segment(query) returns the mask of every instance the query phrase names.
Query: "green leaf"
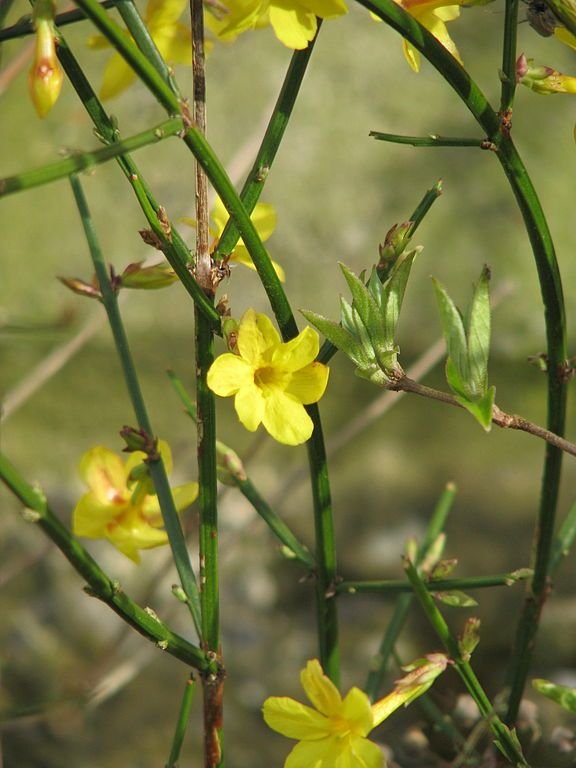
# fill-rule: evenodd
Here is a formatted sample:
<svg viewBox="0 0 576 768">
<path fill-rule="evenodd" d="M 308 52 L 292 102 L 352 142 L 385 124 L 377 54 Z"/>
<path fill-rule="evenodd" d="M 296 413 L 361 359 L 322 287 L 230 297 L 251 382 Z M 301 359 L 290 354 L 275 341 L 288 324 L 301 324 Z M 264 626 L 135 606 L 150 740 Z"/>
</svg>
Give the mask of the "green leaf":
<svg viewBox="0 0 576 768">
<path fill-rule="evenodd" d="M 467 389 L 466 382 L 461 378 L 459 373 L 455 366 L 451 356 L 446 359 L 445 372 L 447 382 L 454 394 L 461 397 L 466 400 L 471 396 Z"/>
<path fill-rule="evenodd" d="M 443 287 L 436 279 L 432 277 L 440 312 L 444 338 L 446 342 L 448 354 L 452 361 L 459 380 L 465 384 L 469 381 L 468 358 L 467 339 L 461 314 Z"/>
<path fill-rule="evenodd" d="M 470 379 L 468 383 L 473 394 L 481 394 L 486 390 L 488 377 L 488 362 L 490 343 L 490 332 L 491 328 L 489 288 L 490 270 L 485 266 L 481 275 L 480 280 L 475 289 L 467 324 L 467 341 Z"/>
<path fill-rule="evenodd" d="M 543 679 L 534 679 L 531 684 L 537 691 L 558 704 L 570 712 L 576 713 L 576 689 L 565 686 L 555 684 L 550 681 Z"/>
<path fill-rule="evenodd" d="M 311 311 L 301 310 L 301 312 L 311 325 L 315 327 L 335 346 L 349 357 L 356 365 L 360 367 L 368 365 L 370 361 L 366 359 L 363 351 L 356 338 L 347 330 L 337 323 Z"/>
<path fill-rule="evenodd" d="M 405 257 L 400 263 L 396 265 L 382 292 L 382 300 L 381 309 L 384 320 L 384 335 L 386 339 L 390 344 L 394 343 L 397 326 L 407 284 L 414 259 L 421 249 L 417 248 L 407 253 Z"/>
<path fill-rule="evenodd" d="M 441 602 L 449 606 L 462 608 L 467 607 L 472 607 L 478 605 L 477 601 L 462 591 L 458 590 L 450 590 L 452 591 L 435 592 L 433 593 L 435 598 Z"/>
<path fill-rule="evenodd" d="M 495 396 L 495 387 L 491 386 L 481 398 L 477 399 L 469 399 L 455 394 L 455 398 L 462 407 L 469 411 L 487 432 L 491 430 L 494 400 Z"/>
<path fill-rule="evenodd" d="M 358 277 L 343 264 L 339 264 L 350 289 L 353 300 L 352 307 L 357 311 L 363 325 L 364 325 L 375 348 L 385 348 L 386 341 L 380 313 L 378 305 L 374 297 L 359 277 Z"/>
</svg>

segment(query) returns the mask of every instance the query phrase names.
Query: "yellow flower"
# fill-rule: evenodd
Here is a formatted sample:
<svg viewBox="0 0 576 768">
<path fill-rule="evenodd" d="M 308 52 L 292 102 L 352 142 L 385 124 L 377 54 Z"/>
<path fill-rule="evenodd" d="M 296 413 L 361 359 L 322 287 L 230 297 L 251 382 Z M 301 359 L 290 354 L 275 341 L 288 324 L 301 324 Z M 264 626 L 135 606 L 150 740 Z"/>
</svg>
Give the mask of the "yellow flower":
<svg viewBox="0 0 576 768">
<path fill-rule="evenodd" d="M 96 446 L 85 452 L 80 463 L 80 475 L 90 490 L 80 499 L 73 512 L 73 530 L 76 535 L 89 538 L 104 538 L 111 542 L 117 549 L 136 563 L 140 562 L 139 550 L 161 546 L 168 542 L 167 533 L 162 529 L 163 523 L 158 500 L 151 487 L 151 483 L 144 460 L 147 454 L 139 451 L 132 452 L 125 463 L 119 455 L 102 446 Z M 177 510 L 181 511 L 192 503 L 198 495 L 198 483 L 189 483 L 172 489 Z M 172 467 L 171 450 L 165 442 L 159 440 L 159 449 L 168 474 Z"/>
<path fill-rule="evenodd" d="M 460 13 L 459 3 L 455 4 L 446 0 L 395 0 L 403 9 L 409 13 L 423 26 L 461 63 L 461 59 L 457 49 L 446 28 L 446 23 L 459 17 Z M 403 48 L 405 57 L 412 69 L 417 73 L 420 68 L 420 54 L 407 40 L 403 40 Z"/>
<path fill-rule="evenodd" d="M 57 101 L 61 90 L 63 79 L 63 72 L 58 61 L 56 53 L 56 38 L 53 24 L 54 6 L 51 0 L 42 0 L 36 4 L 35 13 L 36 39 L 34 56 L 28 79 L 29 91 L 31 99 L 39 117 L 44 118 Z"/>
<path fill-rule="evenodd" d="M 404 679 L 397 682 L 397 686 L 392 693 L 372 705 L 364 692 L 354 686 L 343 699 L 335 686 L 323 673 L 318 660 L 310 660 L 300 675 L 301 684 L 313 708 L 287 697 L 269 697 L 263 705 L 263 716 L 269 727 L 287 737 L 299 741 L 285 760 L 285 768 L 383 768 L 384 757 L 379 747 L 367 738 L 368 734 L 398 708 L 425 692 L 436 678 L 446 667 L 448 660 L 443 654 L 432 654 L 427 658 L 414 663 L 420 665 L 420 678 L 416 679 L 413 672 Z"/>
<path fill-rule="evenodd" d="M 244 31 L 271 25 L 278 39 L 287 47 L 293 49 L 304 49 L 315 36 L 317 29 L 317 17 L 323 19 L 332 19 L 347 13 L 347 7 L 344 0 L 223 0 L 222 5 L 228 10 L 220 20 L 208 16 L 207 26 L 222 40 L 233 40 Z"/>
<path fill-rule="evenodd" d="M 144 20 L 149 31 L 160 53 L 168 65 L 177 64 L 190 64 L 192 59 L 191 38 L 190 28 L 178 21 L 188 4 L 186 0 L 149 0 L 145 11 Z M 115 97 L 131 85 L 137 79 L 134 71 L 119 53 L 114 53 L 109 60 L 105 68 L 102 85 L 100 91 L 100 97 L 104 100 Z M 95 50 L 110 47 L 108 42 L 103 36 L 94 36 L 88 40 L 88 46 Z"/>
<path fill-rule="evenodd" d="M 255 227 L 260 239 L 264 242 L 270 237 L 276 226 L 276 212 L 272 205 L 264 203 L 257 203 L 253 210 L 250 218 Z M 228 213 L 221 199 L 217 197 L 210 212 L 210 217 L 212 224 L 209 229 L 211 235 L 214 239 L 211 250 L 215 249 L 229 219 Z M 255 266 L 242 239 L 240 239 L 230 254 L 226 254 L 229 261 L 237 262 L 255 271 Z M 276 273 L 281 281 L 285 282 L 285 274 L 283 269 L 277 262 L 271 261 Z M 189 218 L 183 218 L 182 222 L 196 228 L 196 220 Z"/>
<path fill-rule="evenodd" d="M 261 423 L 275 440 L 288 445 L 298 445 L 309 439 L 313 430 L 313 424 L 303 405 L 317 402 L 322 396 L 326 388 L 329 371 L 328 367 L 314 360 L 319 350 L 318 333 L 308 327 L 292 340 L 284 344 L 268 317 L 249 309 L 241 319 L 237 339 L 238 354 L 225 353 L 215 360 L 208 372 L 207 382 L 210 389 L 221 397 L 235 396 L 235 409 L 242 424 L 250 431 L 255 431 Z"/>
</svg>

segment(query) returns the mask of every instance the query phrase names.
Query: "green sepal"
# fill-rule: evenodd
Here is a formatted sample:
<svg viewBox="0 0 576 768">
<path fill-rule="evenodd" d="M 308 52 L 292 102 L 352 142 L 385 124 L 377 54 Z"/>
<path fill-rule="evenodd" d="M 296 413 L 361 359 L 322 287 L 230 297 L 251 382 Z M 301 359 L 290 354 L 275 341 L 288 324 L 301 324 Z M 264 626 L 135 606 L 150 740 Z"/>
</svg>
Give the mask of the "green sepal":
<svg viewBox="0 0 576 768">
<path fill-rule="evenodd" d="M 474 416 L 474 417 L 487 432 L 491 431 L 493 410 L 495 395 L 495 386 L 491 386 L 481 398 L 473 399 L 469 399 L 455 394 L 455 398 L 458 403 L 470 413 Z"/>
<path fill-rule="evenodd" d="M 477 601 L 473 598 L 460 590 L 449 590 L 451 591 L 435 592 L 433 593 L 435 598 L 440 602 L 449 606 L 461 608 L 473 607 L 478 605 Z"/>
<path fill-rule="evenodd" d="M 565 686 L 555 684 L 550 681 L 543 679 L 533 679 L 532 684 L 533 688 L 540 693 L 558 704 L 569 712 L 576 713 L 576 689 Z"/>
</svg>

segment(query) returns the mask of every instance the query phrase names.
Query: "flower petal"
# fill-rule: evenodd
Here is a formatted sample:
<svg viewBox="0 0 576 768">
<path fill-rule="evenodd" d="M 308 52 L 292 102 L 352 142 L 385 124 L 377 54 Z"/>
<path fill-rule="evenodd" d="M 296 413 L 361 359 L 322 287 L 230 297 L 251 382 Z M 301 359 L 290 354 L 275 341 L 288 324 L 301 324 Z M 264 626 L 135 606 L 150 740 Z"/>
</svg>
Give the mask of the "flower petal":
<svg viewBox="0 0 576 768">
<path fill-rule="evenodd" d="M 95 446 L 87 451 L 81 458 L 80 467 L 80 475 L 92 493 L 96 501 L 103 505 L 110 505 L 123 503 L 129 499 L 130 493 L 127 487 L 127 474 L 124 463 L 120 457 L 112 451 L 103 446 Z"/>
<path fill-rule="evenodd" d="M 368 739 L 358 737 L 356 738 L 352 737 L 350 747 L 350 766 L 356 768 L 384 768 L 384 756 L 382 750 L 373 742 Z M 338 761 L 335 765 L 340 768 Z"/>
<path fill-rule="evenodd" d="M 276 226 L 277 220 L 276 211 L 272 205 L 265 203 L 257 203 L 252 212 L 251 219 L 262 241 L 266 241 L 272 234 Z"/>
<path fill-rule="evenodd" d="M 111 56 L 106 65 L 104 71 L 103 79 L 99 95 L 102 100 L 107 100 L 113 98 L 129 87 L 135 81 L 136 76 L 133 70 L 119 54 L 116 53 Z"/>
<path fill-rule="evenodd" d="M 278 39 L 285 45 L 292 49 L 305 49 L 313 38 L 317 29 L 316 15 L 300 6 L 296 6 L 289 0 L 275 0 L 269 7 L 270 22 Z"/>
<path fill-rule="evenodd" d="M 342 698 L 338 690 L 334 684 L 323 672 L 321 665 L 317 659 L 313 659 L 308 661 L 305 669 L 301 671 L 300 676 L 301 683 L 307 696 L 317 710 L 328 717 L 340 717 L 342 709 Z"/>
<path fill-rule="evenodd" d="M 264 702 L 263 709 L 264 720 L 270 728 L 289 738 L 310 740 L 323 739 L 330 733 L 330 724 L 328 719 L 315 710 L 289 697 L 270 697 Z"/>
<path fill-rule="evenodd" d="M 146 21 L 149 28 L 171 26 L 176 23 L 186 8 L 188 4 L 186 0 L 149 0 L 146 10 Z"/>
<path fill-rule="evenodd" d="M 331 19 L 347 13 L 348 11 L 346 4 L 343 0 L 301 0 L 301 4 L 317 16 L 323 19 Z"/>
<path fill-rule="evenodd" d="M 256 270 L 256 268 L 245 246 L 238 244 L 235 248 L 230 258 L 230 261 L 239 263 L 251 269 Z M 272 265 L 277 275 L 281 282 L 285 282 L 285 273 L 283 268 L 278 263 L 273 260 L 271 260 Z"/>
<path fill-rule="evenodd" d="M 307 441 L 311 436 L 313 429 L 313 423 L 302 404 L 292 396 L 287 394 L 279 388 L 275 388 L 264 401 L 265 408 L 262 417 L 262 423 L 271 436 L 279 442 L 288 445 L 298 445 Z"/>
<path fill-rule="evenodd" d="M 350 728 L 354 735 L 364 737 L 373 729 L 374 725 L 373 711 L 366 693 L 354 686 L 347 694 L 343 701 L 341 711 L 341 717 L 345 720 L 350 723 Z"/>
<path fill-rule="evenodd" d="M 238 334 L 238 349 L 242 358 L 253 366 L 258 367 L 264 361 L 266 353 L 271 353 L 272 349 L 281 343 L 280 337 L 269 318 L 263 314 L 257 313 L 252 309 L 248 309 L 242 317 Z"/>
<path fill-rule="evenodd" d="M 243 426 L 250 431 L 255 431 L 262 421 L 265 413 L 266 402 L 261 389 L 253 383 L 249 385 L 242 387 L 236 395 L 234 403 L 236 412 Z"/>
<path fill-rule="evenodd" d="M 342 746 L 346 747 L 340 740 L 332 736 L 319 740 L 309 740 L 299 742 L 292 750 L 285 761 L 284 768 L 335 768 L 337 761 L 342 754 Z"/>
<path fill-rule="evenodd" d="M 217 358 L 209 369 L 207 376 L 207 385 L 215 394 L 225 397 L 234 395 L 242 388 L 248 386 L 253 383 L 254 372 L 251 366 L 244 360 L 238 356 L 230 353 L 225 353 Z"/>
<path fill-rule="evenodd" d="M 291 395 L 304 404 L 309 404 L 314 403 L 321 399 L 325 391 L 327 385 L 329 374 L 329 367 L 321 363 L 314 362 L 293 374 L 290 383 L 286 389 L 286 393 Z"/>
<path fill-rule="evenodd" d="M 86 493 L 78 502 L 73 512 L 72 521 L 72 526 L 74 535 L 89 538 L 103 538 L 106 534 L 106 525 L 125 510 L 125 505 L 120 506 L 108 503 L 104 505 L 98 501 L 93 493 Z"/>
<path fill-rule="evenodd" d="M 317 331 L 307 326 L 298 336 L 288 342 L 279 345 L 274 351 L 271 362 L 274 366 L 290 372 L 298 371 L 312 362 L 318 354 L 319 348 L 319 337 Z"/>
</svg>

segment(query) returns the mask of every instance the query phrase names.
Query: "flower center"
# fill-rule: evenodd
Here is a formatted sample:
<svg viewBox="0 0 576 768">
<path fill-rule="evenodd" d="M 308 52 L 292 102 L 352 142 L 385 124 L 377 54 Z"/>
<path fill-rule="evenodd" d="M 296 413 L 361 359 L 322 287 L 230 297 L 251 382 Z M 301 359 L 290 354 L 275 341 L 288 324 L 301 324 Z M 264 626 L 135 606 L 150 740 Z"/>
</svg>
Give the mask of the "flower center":
<svg viewBox="0 0 576 768">
<path fill-rule="evenodd" d="M 273 366 L 265 366 L 255 370 L 254 377 L 254 382 L 260 389 L 267 390 L 276 388 L 285 389 L 290 381 L 290 374 L 283 371 Z"/>
</svg>

